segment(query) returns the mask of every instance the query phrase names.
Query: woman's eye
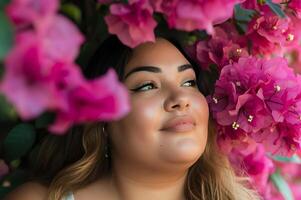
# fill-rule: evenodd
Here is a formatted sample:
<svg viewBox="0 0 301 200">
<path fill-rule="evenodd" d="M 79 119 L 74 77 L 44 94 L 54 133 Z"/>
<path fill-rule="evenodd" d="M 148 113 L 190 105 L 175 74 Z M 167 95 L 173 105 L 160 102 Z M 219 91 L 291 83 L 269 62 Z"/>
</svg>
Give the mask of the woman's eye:
<svg viewBox="0 0 301 200">
<path fill-rule="evenodd" d="M 135 92 L 143 91 L 147 91 L 148 90 L 158 88 L 152 83 L 146 83 L 134 89 L 130 89 Z"/>
<path fill-rule="evenodd" d="M 196 80 L 189 80 L 187 81 L 183 84 L 183 85 L 187 87 L 195 87 L 196 85 Z"/>
</svg>

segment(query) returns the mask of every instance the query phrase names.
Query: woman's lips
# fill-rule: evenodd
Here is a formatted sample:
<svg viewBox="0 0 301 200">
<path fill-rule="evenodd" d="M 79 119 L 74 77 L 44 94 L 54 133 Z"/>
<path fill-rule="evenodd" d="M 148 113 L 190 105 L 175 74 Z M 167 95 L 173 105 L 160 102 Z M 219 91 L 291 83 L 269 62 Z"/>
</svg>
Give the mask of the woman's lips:
<svg viewBox="0 0 301 200">
<path fill-rule="evenodd" d="M 182 117 L 178 117 L 172 118 L 173 119 L 167 121 L 164 125 L 162 129 L 160 129 L 161 131 L 176 132 L 187 132 L 192 131 L 195 127 L 195 121 L 192 117 L 186 116 L 180 116 Z"/>
</svg>

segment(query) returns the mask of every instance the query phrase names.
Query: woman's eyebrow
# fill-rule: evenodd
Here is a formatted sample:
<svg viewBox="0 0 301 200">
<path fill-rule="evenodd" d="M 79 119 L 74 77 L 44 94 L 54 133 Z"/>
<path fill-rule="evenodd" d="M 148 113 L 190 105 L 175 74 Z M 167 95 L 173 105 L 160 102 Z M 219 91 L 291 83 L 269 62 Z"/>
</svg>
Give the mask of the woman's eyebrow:
<svg viewBox="0 0 301 200">
<path fill-rule="evenodd" d="M 159 68 L 154 66 L 140 66 L 136 67 L 129 72 L 127 74 L 124 78 L 124 80 L 132 74 L 138 72 L 144 71 L 156 73 L 160 73 L 163 71 Z M 178 66 L 178 72 L 180 72 L 184 71 L 188 69 L 193 69 L 192 65 L 190 64 L 186 64 Z"/>
</svg>

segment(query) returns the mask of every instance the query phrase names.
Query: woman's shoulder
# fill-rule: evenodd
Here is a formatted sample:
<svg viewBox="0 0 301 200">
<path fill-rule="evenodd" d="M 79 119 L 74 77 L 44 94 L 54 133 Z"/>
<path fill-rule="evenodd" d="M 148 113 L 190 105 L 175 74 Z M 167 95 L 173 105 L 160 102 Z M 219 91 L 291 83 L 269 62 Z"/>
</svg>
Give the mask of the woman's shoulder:
<svg viewBox="0 0 301 200">
<path fill-rule="evenodd" d="M 18 187 L 6 196 L 4 200 L 45 200 L 47 196 L 47 194 L 48 188 L 39 183 L 35 182 L 28 182 Z"/>
</svg>

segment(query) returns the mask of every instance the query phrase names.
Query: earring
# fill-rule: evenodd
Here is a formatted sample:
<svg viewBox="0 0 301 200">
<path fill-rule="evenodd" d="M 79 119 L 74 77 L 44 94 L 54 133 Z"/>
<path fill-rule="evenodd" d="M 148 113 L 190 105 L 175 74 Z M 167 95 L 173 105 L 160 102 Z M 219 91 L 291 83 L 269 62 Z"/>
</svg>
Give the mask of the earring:
<svg viewBox="0 0 301 200">
<path fill-rule="evenodd" d="M 109 158 L 108 148 L 108 144 L 107 135 L 105 131 L 105 125 L 103 125 L 102 128 L 103 134 L 104 134 L 106 138 L 105 151 L 105 157 L 106 159 Z"/>
</svg>

